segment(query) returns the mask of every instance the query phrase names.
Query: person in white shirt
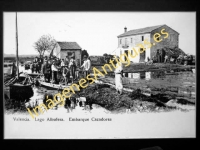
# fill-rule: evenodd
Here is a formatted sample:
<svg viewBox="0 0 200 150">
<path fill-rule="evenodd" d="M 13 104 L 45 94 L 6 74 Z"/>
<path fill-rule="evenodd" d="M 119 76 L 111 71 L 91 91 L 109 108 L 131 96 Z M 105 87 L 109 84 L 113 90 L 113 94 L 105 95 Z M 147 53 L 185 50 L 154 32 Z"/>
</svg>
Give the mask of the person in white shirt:
<svg viewBox="0 0 200 150">
<path fill-rule="evenodd" d="M 114 72 L 115 74 L 115 85 L 117 93 L 122 94 L 123 87 L 122 80 L 122 75 L 123 69 L 121 61 L 119 65 L 118 63 L 118 68 L 117 66 Z M 118 62 L 114 62 L 115 64 Z M 119 58 L 114 58 L 117 59 Z"/>
<path fill-rule="evenodd" d="M 52 73 L 52 80 L 54 83 L 54 80 L 57 85 L 57 76 L 58 68 L 57 68 L 55 60 L 54 59 L 51 67 Z"/>
<path fill-rule="evenodd" d="M 65 67 L 65 64 L 64 59 L 61 59 L 61 69 L 64 65 Z"/>
<path fill-rule="evenodd" d="M 91 64 L 91 60 L 90 62 L 89 56 L 88 58 L 85 54 L 83 58 L 84 60 L 84 62 L 82 66 L 80 67 L 83 68 L 84 73 L 84 77 L 88 77 L 87 76 L 90 72 Z"/>
</svg>

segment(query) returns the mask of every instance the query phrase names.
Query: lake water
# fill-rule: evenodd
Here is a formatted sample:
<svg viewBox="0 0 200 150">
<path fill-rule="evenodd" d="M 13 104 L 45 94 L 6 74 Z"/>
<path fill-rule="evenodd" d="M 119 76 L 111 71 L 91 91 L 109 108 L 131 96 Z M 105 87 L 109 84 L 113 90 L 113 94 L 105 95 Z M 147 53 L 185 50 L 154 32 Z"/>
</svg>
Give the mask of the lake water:
<svg viewBox="0 0 200 150">
<path fill-rule="evenodd" d="M 195 99 L 196 97 L 196 74 L 191 71 L 193 70 L 181 70 L 175 69 L 177 70 L 163 71 L 156 71 L 146 72 L 128 73 L 130 72 L 123 73 L 123 84 L 129 86 L 138 84 L 142 83 L 147 85 L 149 84 L 153 84 L 158 87 L 163 86 L 170 86 L 174 88 L 175 90 L 172 90 L 175 92 L 179 94 L 182 94 L 189 98 Z M 114 78 L 114 73 L 110 73 L 107 75 Z"/>
<path fill-rule="evenodd" d="M 63 106 L 59 107 L 55 107 L 52 109 L 48 110 L 48 114 L 52 112 L 55 113 L 59 113 L 57 114 L 65 112 L 65 113 L 87 113 L 85 114 L 90 113 L 95 113 L 99 114 L 97 113 L 109 114 L 110 112 L 104 108 L 98 105 L 94 104 L 93 103 L 92 108 L 90 111 L 87 107 L 87 109 L 84 109 L 84 107 L 80 107 L 78 104 L 75 109 L 71 110 L 68 112 L 68 110 Z M 29 102 L 36 106 L 36 104 L 40 104 L 43 103 L 43 98 L 45 94 L 53 94 L 53 95 L 58 93 L 58 90 L 51 89 L 51 88 L 44 87 L 41 87 L 37 88 L 33 88 L 34 92 L 33 98 L 32 96 Z M 31 73 L 31 69 L 25 70 L 24 66 L 19 65 L 19 72 Z"/>
</svg>

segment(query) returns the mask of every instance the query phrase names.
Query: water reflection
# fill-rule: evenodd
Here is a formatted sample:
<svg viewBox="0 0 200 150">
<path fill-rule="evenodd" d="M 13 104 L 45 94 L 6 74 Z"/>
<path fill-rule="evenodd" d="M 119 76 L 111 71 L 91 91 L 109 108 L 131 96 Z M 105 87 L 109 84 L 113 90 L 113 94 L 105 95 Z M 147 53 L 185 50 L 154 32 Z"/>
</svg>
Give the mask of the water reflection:
<svg viewBox="0 0 200 150">
<path fill-rule="evenodd" d="M 146 72 L 145 74 L 146 80 L 150 80 L 151 78 L 151 72 Z"/>
<path fill-rule="evenodd" d="M 136 79 L 140 79 L 140 73 L 126 73 L 128 74 L 127 77 L 129 78 Z M 125 72 L 124 75 L 125 77 Z"/>
<path fill-rule="evenodd" d="M 140 72 L 140 79 L 145 79 L 146 75 L 145 76 L 145 72 Z"/>
<path fill-rule="evenodd" d="M 155 79 L 158 78 L 164 78 L 165 77 L 165 73 L 164 72 L 160 72 L 156 71 L 158 72 L 146 72 L 132 73 L 124 73 L 124 77 L 130 78 L 133 79 L 142 79 L 149 80 L 153 78 Z"/>
<path fill-rule="evenodd" d="M 180 94 L 184 96 L 185 97 L 186 97 L 194 99 L 196 98 L 196 92 L 191 89 L 178 88 L 178 94 Z"/>
<path fill-rule="evenodd" d="M 141 79 L 142 80 L 159 79 L 166 79 L 170 81 L 168 82 L 179 81 L 177 82 L 182 84 L 181 85 L 180 87 L 175 87 L 177 88 L 175 91 L 174 87 L 172 91 L 173 91 L 186 97 L 194 99 L 196 98 L 196 94 L 195 89 L 196 85 L 195 80 L 195 74 L 191 72 L 177 72 L 181 70 L 177 69 L 176 70 L 158 71 L 147 72 L 129 73 L 124 73 L 124 77 L 127 79 L 122 81 L 126 84 L 130 83 L 128 84 L 139 83 Z M 178 83 L 177 86 L 179 86 Z"/>
</svg>

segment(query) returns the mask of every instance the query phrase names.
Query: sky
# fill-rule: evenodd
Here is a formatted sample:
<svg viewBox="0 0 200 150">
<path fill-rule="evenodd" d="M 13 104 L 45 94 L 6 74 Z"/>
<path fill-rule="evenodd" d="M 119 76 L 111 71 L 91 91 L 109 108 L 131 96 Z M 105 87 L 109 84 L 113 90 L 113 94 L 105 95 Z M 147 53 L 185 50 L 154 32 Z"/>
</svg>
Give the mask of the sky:
<svg viewBox="0 0 200 150">
<path fill-rule="evenodd" d="M 118 44 L 118 40 L 117 36 L 124 33 L 124 27 L 127 27 L 127 31 L 146 27 L 151 26 L 161 25 L 165 24 L 180 33 L 179 38 L 179 47 L 185 52 L 191 54 L 196 54 L 196 12 L 17 12 L 18 22 L 18 43 L 19 55 L 25 55 L 38 54 L 38 53 L 33 46 L 36 41 L 43 35 L 50 34 L 57 41 L 72 41 L 76 42 L 84 49 L 88 51 L 89 55 L 102 55 L 105 53 L 111 53 L 117 49 Z M 3 49 L 5 54 L 16 54 L 16 12 L 4 12 L 3 17 L 3 39 L 4 45 Z"/>
</svg>

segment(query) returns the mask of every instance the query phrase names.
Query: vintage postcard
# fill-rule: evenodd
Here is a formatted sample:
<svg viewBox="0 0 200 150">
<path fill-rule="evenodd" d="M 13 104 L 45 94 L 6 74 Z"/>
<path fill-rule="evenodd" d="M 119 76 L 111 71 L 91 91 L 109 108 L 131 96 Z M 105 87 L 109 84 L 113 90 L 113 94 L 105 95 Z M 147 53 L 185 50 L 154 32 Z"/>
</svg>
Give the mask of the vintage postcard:
<svg viewBox="0 0 200 150">
<path fill-rule="evenodd" d="M 4 91 L 4 139 L 121 139 L 168 138 L 196 138 L 196 12 L 190 12 L 83 12 L 69 12 L 3 12 L 3 25 Z"/>
</svg>

